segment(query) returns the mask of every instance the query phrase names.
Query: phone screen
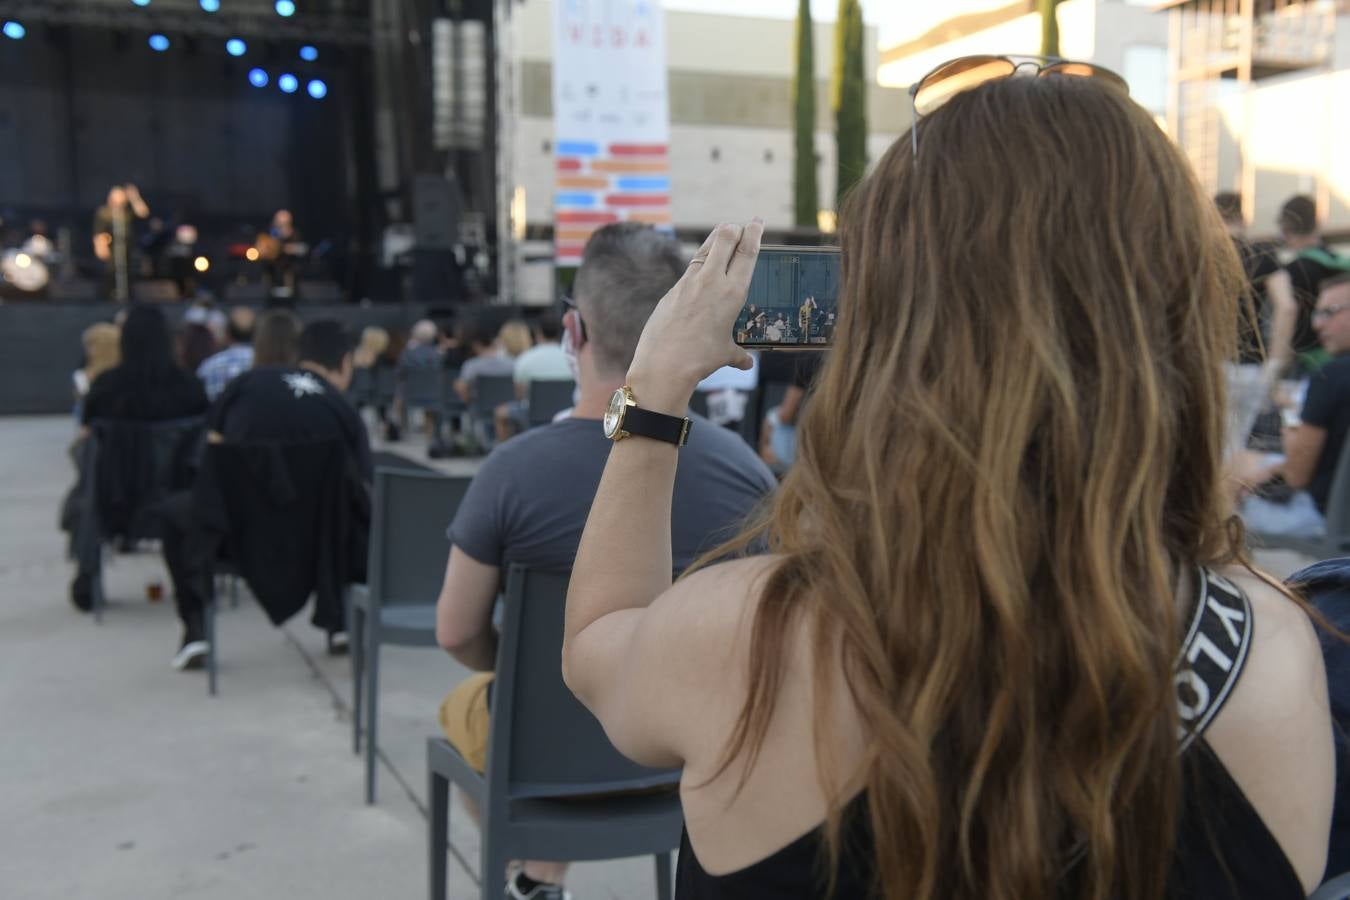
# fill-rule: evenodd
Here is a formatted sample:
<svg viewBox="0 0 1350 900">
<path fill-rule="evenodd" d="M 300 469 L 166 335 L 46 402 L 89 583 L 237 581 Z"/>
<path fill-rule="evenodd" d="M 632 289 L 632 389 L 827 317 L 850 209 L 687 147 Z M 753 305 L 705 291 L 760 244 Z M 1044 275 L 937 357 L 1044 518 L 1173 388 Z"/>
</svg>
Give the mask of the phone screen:
<svg viewBox="0 0 1350 900">
<path fill-rule="evenodd" d="M 734 337 L 737 344 L 743 347 L 770 350 L 826 349 L 831 343 L 836 322 L 841 257 L 838 248 L 823 248 L 768 246 L 760 248 L 745 304 L 736 321 Z"/>
</svg>

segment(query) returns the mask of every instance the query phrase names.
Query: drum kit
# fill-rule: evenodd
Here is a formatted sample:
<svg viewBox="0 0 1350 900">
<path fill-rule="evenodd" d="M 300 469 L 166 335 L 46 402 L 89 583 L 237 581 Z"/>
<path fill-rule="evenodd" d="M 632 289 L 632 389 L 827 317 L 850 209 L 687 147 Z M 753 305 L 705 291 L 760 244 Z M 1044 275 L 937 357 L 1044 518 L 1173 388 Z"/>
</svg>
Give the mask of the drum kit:
<svg viewBox="0 0 1350 900">
<path fill-rule="evenodd" d="M 6 299 L 38 299 L 44 296 L 51 279 L 51 264 L 55 256 L 55 249 L 49 240 L 41 235 L 33 235 L 21 247 L 7 249 L 0 253 L 0 294 Z"/>
</svg>

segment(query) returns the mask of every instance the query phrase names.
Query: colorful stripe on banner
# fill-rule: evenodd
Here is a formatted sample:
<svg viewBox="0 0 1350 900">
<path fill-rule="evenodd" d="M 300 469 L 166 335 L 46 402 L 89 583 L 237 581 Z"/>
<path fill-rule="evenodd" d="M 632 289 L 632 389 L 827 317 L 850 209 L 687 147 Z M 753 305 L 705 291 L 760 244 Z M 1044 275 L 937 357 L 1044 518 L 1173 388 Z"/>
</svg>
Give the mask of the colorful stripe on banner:
<svg viewBox="0 0 1350 900">
<path fill-rule="evenodd" d="M 579 243 L 575 244 L 557 244 L 555 254 L 558 260 L 564 262 L 570 261 L 578 263 L 582 260 L 584 252 L 584 244 Z"/>
<path fill-rule="evenodd" d="M 573 158 L 559 158 L 556 164 L 557 170 L 561 172 L 574 172 L 578 171 L 582 168 L 582 164 L 581 160 Z"/>
<path fill-rule="evenodd" d="M 571 141 L 564 141 L 557 144 L 556 150 L 557 156 L 568 157 L 589 157 L 598 156 L 600 152 L 599 146 L 593 142 Z"/>
<path fill-rule="evenodd" d="M 670 199 L 668 194 L 610 194 L 605 199 L 605 205 L 612 207 L 661 207 L 669 205 Z"/>
<path fill-rule="evenodd" d="M 560 207 L 581 207 L 590 208 L 598 205 L 598 200 L 594 195 L 586 193 L 557 193 L 555 196 L 555 204 Z"/>
<path fill-rule="evenodd" d="M 555 231 L 554 237 L 556 242 L 560 244 L 584 244 L 590 237 L 596 229 L 587 229 L 561 228 Z"/>
<path fill-rule="evenodd" d="M 570 189 L 588 189 L 603 190 L 610 187 L 610 178 L 595 176 L 559 176 L 555 182 L 555 187 Z M 622 178 L 619 185 L 622 189 Z"/>
<path fill-rule="evenodd" d="M 610 154 L 617 156 L 666 156 L 668 146 L 656 144 L 611 144 L 609 148 Z"/>
<path fill-rule="evenodd" d="M 613 212 L 575 212 L 561 211 L 556 213 L 556 218 L 559 223 L 568 224 L 589 224 L 602 225 L 619 221 L 619 215 Z"/>
<path fill-rule="evenodd" d="M 627 220 L 645 224 L 660 225 L 669 225 L 672 221 L 672 215 L 668 212 L 642 211 L 633 211 L 628 214 Z"/>
<path fill-rule="evenodd" d="M 591 171 L 610 173 L 656 173 L 665 174 L 669 169 L 668 163 L 660 161 L 598 160 L 590 165 Z"/>
<path fill-rule="evenodd" d="M 648 192 L 667 192 L 670 188 L 670 182 L 668 178 L 662 177 L 621 177 L 616 180 L 617 189 L 621 191 Z"/>
</svg>

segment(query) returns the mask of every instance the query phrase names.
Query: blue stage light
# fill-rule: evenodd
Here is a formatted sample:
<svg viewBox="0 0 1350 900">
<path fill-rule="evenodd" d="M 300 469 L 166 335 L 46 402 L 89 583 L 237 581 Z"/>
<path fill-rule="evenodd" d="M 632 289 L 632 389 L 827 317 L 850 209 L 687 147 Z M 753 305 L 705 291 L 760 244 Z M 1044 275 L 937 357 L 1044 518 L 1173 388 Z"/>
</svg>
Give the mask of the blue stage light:
<svg viewBox="0 0 1350 900">
<path fill-rule="evenodd" d="M 164 34 L 155 34 L 150 36 L 148 42 L 151 49 L 157 52 L 163 52 L 169 49 L 170 45 L 170 41 Z"/>
<path fill-rule="evenodd" d="M 214 13 L 219 11 L 220 7 L 220 0 L 200 0 L 200 6 L 202 10 L 208 13 Z"/>
<path fill-rule="evenodd" d="M 240 57 L 246 54 L 247 50 L 247 45 L 244 40 L 237 38 L 231 38 L 226 42 L 225 47 L 228 54 L 234 57 Z"/>
<path fill-rule="evenodd" d="M 139 7 L 145 7 L 150 5 L 151 0 L 132 0 L 133 4 Z"/>
<path fill-rule="evenodd" d="M 296 4 L 291 0 L 277 0 L 275 7 L 277 14 L 283 17 L 291 17 L 296 11 Z"/>
<path fill-rule="evenodd" d="M 16 21 L 6 21 L 3 26 L 3 32 L 4 36 L 13 40 L 22 40 L 26 34 L 26 29 L 22 24 Z"/>
<path fill-rule="evenodd" d="M 299 82 L 295 75 L 287 73 L 279 77 L 278 81 L 278 85 L 283 92 L 289 94 L 294 93 L 298 90 Z"/>
<path fill-rule="evenodd" d="M 316 78 L 308 83 L 307 90 L 310 96 L 316 100 L 320 100 L 327 96 L 328 88 L 325 82 Z"/>
<path fill-rule="evenodd" d="M 299 55 L 302 60 L 310 62 L 316 61 L 319 57 L 319 53 L 316 47 L 308 45 L 300 47 Z"/>
<path fill-rule="evenodd" d="M 260 68 L 255 68 L 249 71 L 248 77 L 251 84 L 257 88 L 262 88 L 267 86 L 270 80 L 267 72 Z"/>
</svg>

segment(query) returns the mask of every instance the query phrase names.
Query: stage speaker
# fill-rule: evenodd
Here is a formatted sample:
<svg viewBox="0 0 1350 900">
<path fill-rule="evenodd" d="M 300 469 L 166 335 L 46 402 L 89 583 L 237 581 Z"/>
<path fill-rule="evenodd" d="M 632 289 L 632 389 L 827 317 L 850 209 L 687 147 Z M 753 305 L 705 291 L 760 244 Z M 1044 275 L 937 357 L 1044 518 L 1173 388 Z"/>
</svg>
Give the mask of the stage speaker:
<svg viewBox="0 0 1350 900">
<path fill-rule="evenodd" d="M 449 178 L 434 174 L 420 174 L 415 177 L 413 187 L 415 247 L 420 250 L 451 250 L 458 242 L 462 204 L 457 184 Z"/>
</svg>

